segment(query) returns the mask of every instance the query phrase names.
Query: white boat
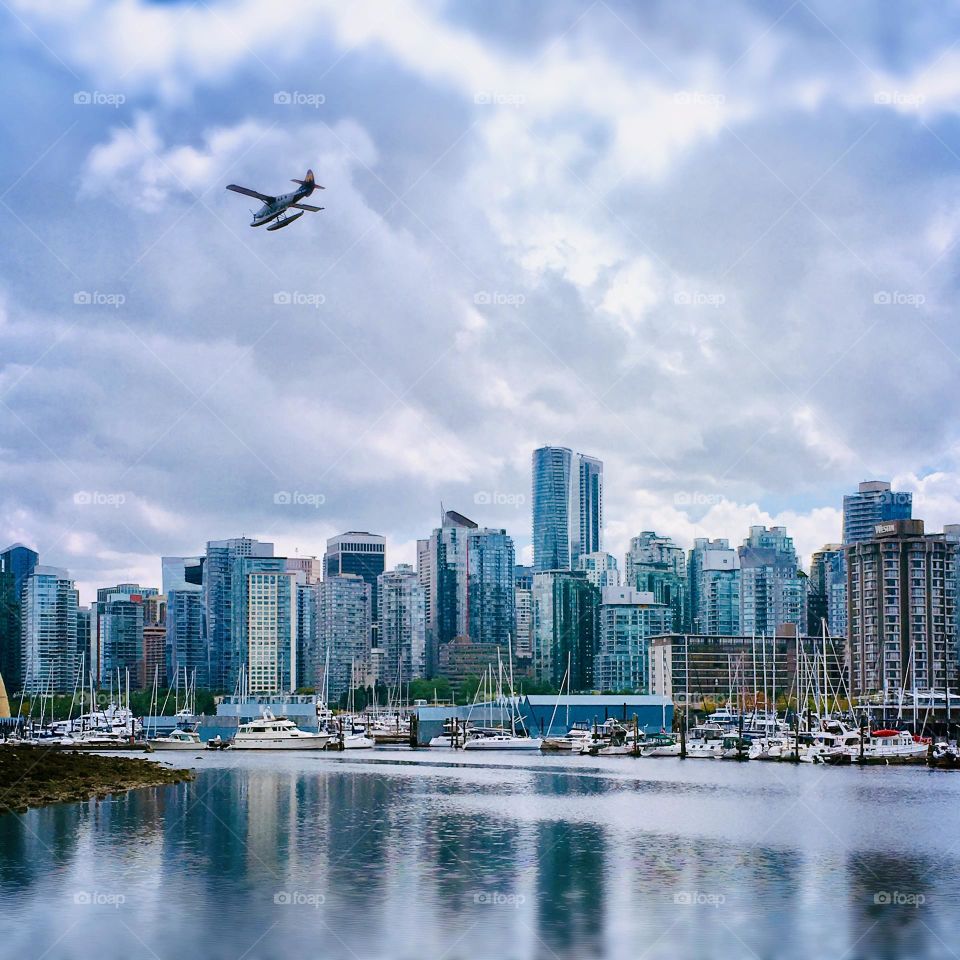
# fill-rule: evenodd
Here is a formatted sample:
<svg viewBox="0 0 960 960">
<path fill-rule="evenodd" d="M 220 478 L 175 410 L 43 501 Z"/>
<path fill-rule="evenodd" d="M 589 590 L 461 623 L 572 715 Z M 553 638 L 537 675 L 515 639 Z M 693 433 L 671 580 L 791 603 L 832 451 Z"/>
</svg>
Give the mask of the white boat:
<svg viewBox="0 0 960 960">
<path fill-rule="evenodd" d="M 522 750 L 520 751 L 541 750 L 542 739 L 505 733 L 474 737 L 467 740 L 463 747 L 463 750 L 488 751 Z"/>
<path fill-rule="evenodd" d="M 641 744 L 640 751 L 642 757 L 675 757 L 680 755 L 680 742 L 670 734 L 661 733 L 652 735 L 644 740 Z"/>
<path fill-rule="evenodd" d="M 689 738 L 686 744 L 686 754 L 689 759 L 711 759 L 720 757 L 723 750 L 723 739 L 726 732 L 719 724 L 711 723 L 706 723 L 691 729 Z"/>
<path fill-rule="evenodd" d="M 195 731 L 180 729 L 175 729 L 169 735 L 150 738 L 147 742 L 153 750 L 187 750 L 198 749 L 202 746 L 199 734 Z"/>
<path fill-rule="evenodd" d="M 240 725 L 231 745 L 232 750 L 257 749 L 323 749 L 330 740 L 329 734 L 323 733 L 314 733 L 300 730 L 293 721 L 283 718 L 277 718 L 268 710 L 264 710 L 262 716 L 257 720 Z"/>
<path fill-rule="evenodd" d="M 540 749 L 544 752 L 580 752 L 584 742 L 590 738 L 591 734 L 589 728 L 574 728 L 569 730 L 564 737 L 549 737 L 543 738 Z"/>
</svg>

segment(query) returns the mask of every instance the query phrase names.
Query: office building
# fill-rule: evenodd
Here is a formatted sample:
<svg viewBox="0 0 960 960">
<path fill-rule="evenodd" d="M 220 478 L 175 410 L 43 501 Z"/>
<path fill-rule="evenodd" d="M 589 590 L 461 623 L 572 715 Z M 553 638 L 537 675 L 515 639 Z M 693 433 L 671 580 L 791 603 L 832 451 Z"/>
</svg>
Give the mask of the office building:
<svg viewBox="0 0 960 960">
<path fill-rule="evenodd" d="M 721 635 L 733 635 L 740 632 L 740 592 L 741 586 L 739 554 L 726 539 L 697 538 L 689 554 L 688 571 L 690 624 L 694 633 Z"/>
<path fill-rule="evenodd" d="M 209 689 L 211 685 L 207 646 L 203 632 L 203 592 L 199 585 L 183 583 L 178 587 L 170 588 L 166 596 L 165 653 L 167 686 L 175 684 L 178 675 L 196 683 L 197 689 Z"/>
<path fill-rule="evenodd" d="M 594 689 L 594 666 L 599 640 L 598 616 L 600 593 L 589 581 L 583 571 L 556 570 L 535 573 L 532 595 L 533 603 L 533 669 L 537 679 L 559 688 L 569 666 L 569 688 L 573 691 Z"/>
<path fill-rule="evenodd" d="M 594 668 L 594 685 L 602 691 L 641 693 L 647 693 L 649 659 L 648 644 L 650 637 L 670 631 L 675 612 L 667 605 L 656 603 L 652 593 L 638 591 L 629 587 L 607 586 L 600 591 L 601 599 L 599 610 L 599 645 Z"/>
<path fill-rule="evenodd" d="M 739 549 L 741 576 L 741 634 L 773 636 L 785 625 L 792 625 L 798 633 L 806 633 L 807 577 L 799 568 L 798 558 L 792 541 L 784 527 L 751 526 L 749 535 Z"/>
<path fill-rule="evenodd" d="M 822 622 L 826 622 L 828 632 L 833 636 L 845 637 L 847 631 L 845 550 L 842 544 L 826 544 L 812 555 L 809 583 L 807 624 L 810 634 L 816 634 L 822 631 Z"/>
<path fill-rule="evenodd" d="M 126 686 L 128 675 L 131 689 L 140 689 L 148 683 L 144 641 L 145 612 L 144 607 L 145 598 L 157 596 L 157 588 L 142 587 L 136 583 L 122 583 L 115 586 L 99 588 L 95 605 L 99 656 L 99 674 L 101 683 Z M 153 674 L 149 675 L 149 683 L 153 682 Z"/>
<path fill-rule="evenodd" d="M 379 648 L 378 603 L 378 576 L 385 571 L 385 537 L 367 532 L 351 531 L 329 539 L 324 557 L 324 578 L 352 574 L 360 576 L 370 586 L 371 600 L 371 648 Z"/>
<path fill-rule="evenodd" d="M 603 512 L 603 464 L 599 459 L 578 453 L 574 455 L 572 462 L 570 520 L 570 568 L 576 570 L 580 556 L 602 552 Z"/>
<path fill-rule="evenodd" d="M 506 648 L 515 630 L 515 554 L 513 542 L 504 529 L 477 528 L 467 531 L 465 546 L 465 564 L 461 567 L 466 580 L 459 586 L 458 595 L 466 598 L 458 634 L 468 636 L 476 644 L 499 644 Z"/>
<path fill-rule="evenodd" d="M 425 592 L 416 572 L 409 564 L 399 564 L 394 570 L 382 573 L 379 578 L 378 589 L 380 636 L 383 658 L 379 680 L 395 692 L 411 680 L 424 676 L 426 646 Z"/>
<path fill-rule="evenodd" d="M 156 679 L 159 688 L 162 688 L 166 680 L 166 611 L 167 597 L 157 594 L 152 594 L 143 597 L 143 639 L 144 661 L 144 684 L 150 687 Z"/>
<path fill-rule="evenodd" d="M 856 494 L 845 495 L 843 499 L 843 545 L 845 546 L 873 539 L 876 525 L 880 523 L 912 518 L 912 494 L 908 492 L 900 492 L 892 491 L 890 483 L 885 481 L 865 481 L 860 483 Z"/>
<path fill-rule="evenodd" d="M 55 567 L 36 564 L 23 582 L 21 597 L 21 665 L 22 689 L 27 695 L 68 693 L 74 688 L 79 665 L 77 657 L 78 639 L 78 593 L 66 570 Z"/>
<path fill-rule="evenodd" d="M 848 625 L 853 697 L 863 697 L 882 692 L 888 700 L 897 700 L 904 691 L 942 690 L 956 685 L 957 559 L 956 544 L 944 534 L 925 534 L 923 520 L 901 519 L 876 524 L 873 538 L 848 545 L 846 549 L 848 584 Z"/>
</svg>

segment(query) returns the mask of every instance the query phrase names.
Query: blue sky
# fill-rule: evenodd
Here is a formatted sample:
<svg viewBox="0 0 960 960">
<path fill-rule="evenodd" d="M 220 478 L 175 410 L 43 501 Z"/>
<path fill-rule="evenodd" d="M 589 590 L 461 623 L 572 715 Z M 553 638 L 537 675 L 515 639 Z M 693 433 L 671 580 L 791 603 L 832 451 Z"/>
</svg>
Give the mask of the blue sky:
<svg viewBox="0 0 960 960">
<path fill-rule="evenodd" d="M 435 524 L 441 501 L 489 525 L 504 526 L 528 549 L 530 451 L 542 443 L 562 443 L 605 459 L 607 547 L 618 556 L 639 531 L 742 539 L 750 522 L 785 522 L 804 554 L 839 536 L 839 499 L 865 477 L 889 478 L 915 493 L 916 512 L 934 528 L 959 520 L 956 405 L 960 344 L 954 318 L 960 182 L 960 14 L 948 4 L 690 3 L 284 3 L 9 2 L 0 11 L 5 97 L 1 103 L 0 204 L 5 232 L 0 263 L 0 541 L 22 540 L 73 572 L 84 590 L 123 578 L 159 582 L 159 555 L 197 551 L 207 539 L 246 534 L 275 540 L 282 551 L 321 554 L 326 536 L 354 527 L 386 533 L 390 562 L 413 560 L 413 542 Z M 222 189 L 229 181 L 276 193 L 312 166 L 327 210 L 275 235 L 249 229 L 248 201 Z"/>
</svg>

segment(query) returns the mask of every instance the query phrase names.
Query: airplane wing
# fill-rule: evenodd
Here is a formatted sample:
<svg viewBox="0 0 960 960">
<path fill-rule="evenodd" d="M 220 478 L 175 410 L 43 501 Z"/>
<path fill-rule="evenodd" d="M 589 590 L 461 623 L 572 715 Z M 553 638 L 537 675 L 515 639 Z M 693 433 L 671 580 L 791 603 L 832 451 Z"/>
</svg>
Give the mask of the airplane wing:
<svg viewBox="0 0 960 960">
<path fill-rule="evenodd" d="M 269 203 L 274 201 L 275 197 L 269 196 L 247 188 L 234 184 L 226 185 L 226 189 L 251 197 L 256 198 L 265 203 Z"/>
<path fill-rule="evenodd" d="M 310 212 L 321 212 L 324 208 L 302 203 L 291 203 L 289 207 Z"/>
</svg>

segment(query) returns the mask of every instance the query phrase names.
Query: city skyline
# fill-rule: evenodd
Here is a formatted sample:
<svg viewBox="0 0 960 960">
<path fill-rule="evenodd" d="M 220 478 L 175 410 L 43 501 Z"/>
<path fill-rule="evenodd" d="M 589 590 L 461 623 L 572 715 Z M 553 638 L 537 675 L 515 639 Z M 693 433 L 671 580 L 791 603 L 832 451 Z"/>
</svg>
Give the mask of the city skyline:
<svg viewBox="0 0 960 960">
<path fill-rule="evenodd" d="M 952 195 L 952 101 L 942 19 L 929 12 L 892 11 L 887 33 L 846 11 L 802 5 L 767 22 L 751 3 L 731 4 L 718 30 L 701 32 L 689 12 L 602 3 L 585 12 L 561 2 L 528 17 L 520 33 L 505 19 L 410 0 L 414 16 L 386 15 L 376 24 L 333 5 L 300 19 L 294 6 L 224 36 L 213 9 L 190 10 L 191 28 L 216 48 L 199 58 L 178 26 L 176 5 L 133 3 L 125 23 L 42 6 L 5 13 L 0 40 L 12 63 L 30 63 L 0 109 L 16 137 L 0 159 L 9 237 L 0 271 L 1 441 L 0 542 L 28 541 L 76 575 L 85 598 L 97 582 L 157 582 L 152 557 L 199 547 L 192 536 L 261 535 L 285 553 L 320 553 L 326 538 L 355 527 L 382 532 L 409 563 L 441 500 L 469 514 L 481 495 L 483 524 L 512 530 L 526 559 L 529 452 L 543 442 L 591 452 L 605 463 L 605 549 L 621 557 L 628 538 L 647 528 L 682 541 L 729 536 L 754 524 L 787 526 L 803 556 L 838 538 L 840 499 L 861 477 L 882 476 L 915 495 L 915 513 L 942 526 L 960 493 L 956 413 L 942 402 L 955 385 L 960 342 L 953 322 L 956 218 L 943 198 Z M 326 211 L 274 236 L 245 229 L 229 180 L 274 190 L 309 166 L 326 186 Z M 125 31 L 163 39 L 142 58 L 116 39 Z M 433 121 L 426 129 L 399 121 L 410 102 Z M 36 196 L 49 198 L 42 225 L 33 222 Z M 277 41 L 303 29 L 297 48 Z M 315 63 L 339 64 L 318 80 Z M 421 53 L 455 49 L 435 63 Z"/>
</svg>

